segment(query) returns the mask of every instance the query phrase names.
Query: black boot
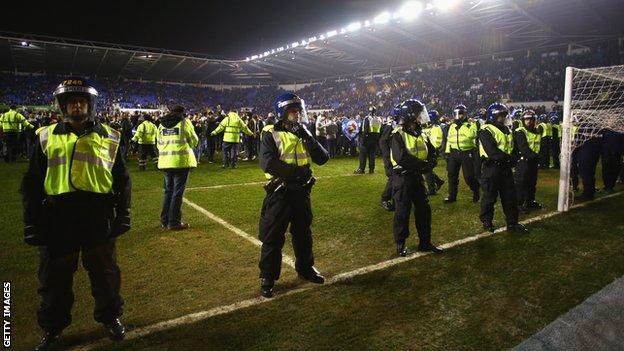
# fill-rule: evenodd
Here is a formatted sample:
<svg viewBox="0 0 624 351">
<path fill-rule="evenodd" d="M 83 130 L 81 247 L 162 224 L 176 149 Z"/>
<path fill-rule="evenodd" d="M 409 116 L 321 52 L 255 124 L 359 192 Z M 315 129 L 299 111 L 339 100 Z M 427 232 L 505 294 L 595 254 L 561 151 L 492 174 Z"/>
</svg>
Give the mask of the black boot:
<svg viewBox="0 0 624 351">
<path fill-rule="evenodd" d="M 493 233 L 495 232 L 495 228 L 492 222 L 484 222 L 483 225 L 484 230 L 488 231 L 489 232 Z"/>
<path fill-rule="evenodd" d="M 58 341 L 60 337 L 62 331 L 54 331 L 56 332 L 45 331 L 40 342 L 35 348 L 35 351 L 42 351 L 53 350 L 57 344 Z"/>
<path fill-rule="evenodd" d="M 325 279 L 315 267 L 310 267 L 309 271 L 303 272 L 298 272 L 299 277 L 315 284 L 323 284 L 325 281 Z"/>
<path fill-rule="evenodd" d="M 120 341 L 124 339 L 125 338 L 125 334 L 126 332 L 125 327 L 121 322 L 119 318 L 117 318 L 112 321 L 108 323 L 105 323 L 104 326 L 107 332 L 109 339 L 113 341 Z"/>
<path fill-rule="evenodd" d="M 261 284 L 260 291 L 262 296 L 266 298 L 270 298 L 274 296 L 273 291 L 274 284 L 274 280 L 272 279 L 266 278 L 262 278 L 261 280 Z"/>
<path fill-rule="evenodd" d="M 411 250 L 408 250 L 405 244 L 406 243 L 397 243 L 397 255 L 401 257 L 405 257 L 412 252 L 409 251 Z"/>
<path fill-rule="evenodd" d="M 430 252 L 434 253 L 439 254 L 443 253 L 443 250 L 437 247 L 430 243 L 428 244 L 420 245 L 419 243 L 418 251 L 423 252 Z"/>
<path fill-rule="evenodd" d="M 520 224 L 513 224 L 507 226 L 507 231 L 516 233 L 521 234 L 526 234 L 529 232 L 527 228 L 524 225 Z"/>
<path fill-rule="evenodd" d="M 353 171 L 355 172 L 352 173 L 357 174 L 363 174 L 365 173 L 363 169 L 359 169 L 359 168 Z"/>
</svg>

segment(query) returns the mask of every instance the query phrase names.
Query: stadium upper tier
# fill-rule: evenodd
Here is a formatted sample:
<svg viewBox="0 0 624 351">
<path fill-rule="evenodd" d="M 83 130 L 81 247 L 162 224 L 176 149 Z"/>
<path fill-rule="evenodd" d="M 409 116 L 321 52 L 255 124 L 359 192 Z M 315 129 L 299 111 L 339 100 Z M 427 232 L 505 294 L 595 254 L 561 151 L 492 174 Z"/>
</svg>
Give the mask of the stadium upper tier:
<svg viewBox="0 0 624 351">
<path fill-rule="evenodd" d="M 369 104 L 377 104 L 382 112 L 390 111 L 392 106 L 402 100 L 414 97 L 422 99 L 432 108 L 448 112 L 456 104 L 462 102 L 472 109 L 485 106 L 495 100 L 517 102 L 561 100 L 563 95 L 564 71 L 566 66 L 591 67 L 620 64 L 624 63 L 624 57 L 620 47 L 607 46 L 589 51 L 570 55 L 561 52 L 529 57 L 515 57 L 511 60 L 483 60 L 474 64 L 455 67 L 427 68 L 396 72 L 379 76 L 370 75 L 366 77 L 328 80 L 322 83 L 307 85 L 297 91 L 305 99 L 309 108 L 332 108 L 338 113 L 351 115 L 365 111 Z M 272 109 L 272 102 L 282 89 L 277 85 L 248 88 L 220 89 L 212 87 L 122 80 L 96 79 L 95 84 L 100 93 L 99 108 L 108 111 L 115 105 L 128 108 L 165 106 L 179 103 L 193 110 L 216 105 L 253 108 L 261 114 Z M 54 76 L 43 76 L 3 74 L 0 78 L 0 102 L 7 104 L 30 105 L 46 105 L 52 103 L 52 93 L 61 78 Z"/>
<path fill-rule="evenodd" d="M 513 53 L 566 48 L 570 46 L 591 45 L 624 37 L 624 22 L 620 19 L 624 10 L 624 1 L 599 0 L 406 0 L 403 4 L 390 5 L 383 13 L 372 13 L 366 18 L 360 18 L 350 23 L 337 23 L 331 28 L 322 28 L 302 36 L 295 37 L 277 47 L 263 47 L 241 48 L 240 57 L 226 58 L 196 53 L 146 47 L 16 33 L 0 33 L 0 71 L 57 74 L 72 74 L 113 78 L 210 84 L 300 83 L 340 76 L 350 76 L 364 72 L 383 73 L 430 63 L 458 62 L 486 57 L 504 57 Z"/>
</svg>

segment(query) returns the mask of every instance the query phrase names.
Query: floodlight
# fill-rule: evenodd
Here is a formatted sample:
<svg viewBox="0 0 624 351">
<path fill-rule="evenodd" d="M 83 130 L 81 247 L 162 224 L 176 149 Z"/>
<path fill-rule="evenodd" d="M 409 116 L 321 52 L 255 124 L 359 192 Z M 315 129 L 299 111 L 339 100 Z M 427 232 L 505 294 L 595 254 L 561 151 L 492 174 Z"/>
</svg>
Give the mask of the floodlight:
<svg viewBox="0 0 624 351">
<path fill-rule="evenodd" d="M 398 13 L 398 17 L 399 17 L 408 21 L 414 20 L 419 14 L 423 11 L 424 7 L 422 3 L 418 1 L 410 1 L 405 3 Z"/>
<path fill-rule="evenodd" d="M 391 14 L 388 12 L 386 11 L 378 15 L 373 19 L 373 23 L 376 24 L 384 24 L 388 22 L 391 18 Z"/>
<path fill-rule="evenodd" d="M 334 36 L 338 34 L 336 30 L 332 30 L 332 31 L 327 32 L 327 35 L 326 33 L 327 38 L 333 37 Z"/>
<path fill-rule="evenodd" d="M 349 24 L 346 28 L 346 29 L 348 32 L 352 32 L 356 31 L 360 29 L 362 25 L 361 22 L 356 22 Z"/>
<path fill-rule="evenodd" d="M 458 1 L 456 0 L 434 0 L 433 3 L 434 7 L 442 11 L 447 11 L 451 9 L 456 5 Z"/>
</svg>

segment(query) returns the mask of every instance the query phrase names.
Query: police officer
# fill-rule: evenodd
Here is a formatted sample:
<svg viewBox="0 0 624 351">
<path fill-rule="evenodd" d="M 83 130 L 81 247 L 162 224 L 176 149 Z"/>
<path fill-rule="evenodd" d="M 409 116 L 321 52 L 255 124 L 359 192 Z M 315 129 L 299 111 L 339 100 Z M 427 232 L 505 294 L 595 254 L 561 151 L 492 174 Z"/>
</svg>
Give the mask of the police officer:
<svg viewBox="0 0 624 351">
<path fill-rule="evenodd" d="M 563 129 L 559 119 L 558 113 L 556 111 L 552 111 L 549 116 L 550 123 L 552 127 L 551 152 L 553 160 L 553 169 L 560 169 L 560 149 L 561 145 L 562 133 Z"/>
<path fill-rule="evenodd" d="M 123 301 L 120 295 L 120 270 L 116 261 L 115 238 L 130 229 L 130 206 L 131 182 L 119 148 L 120 133 L 101 123 L 95 117 L 97 92 L 84 78 L 65 79 L 54 91 L 54 97 L 63 117 L 62 122 L 38 129 L 38 146 L 31 157 L 29 167 L 23 178 L 21 188 L 24 208 L 25 240 L 26 244 L 39 246 L 40 257 L 39 272 L 39 293 L 43 299 L 37 314 L 38 323 L 44 331 L 44 337 L 35 350 L 47 350 L 54 346 L 62 331 L 71 323 L 71 310 L 74 299 L 72 289 L 73 275 L 76 270 L 80 253 L 82 257 L 82 264 L 88 272 L 95 303 L 94 319 L 104 325 L 111 340 L 124 339 L 125 329 L 119 318 L 122 314 Z"/>
<path fill-rule="evenodd" d="M 292 93 L 284 93 L 278 97 L 275 103 L 277 122 L 263 133 L 260 149 L 260 165 L 269 181 L 265 186 L 266 194 L 262 207 L 259 228 L 259 238 L 262 242 L 260 261 L 261 295 L 265 297 L 272 297 L 274 282 L 280 278 L 282 252 L 286 231 L 289 224 L 296 261 L 295 267 L 299 276 L 304 279 L 317 284 L 324 284 L 324 278 L 314 267 L 314 258 L 312 250 L 312 233 L 310 229 L 312 218 L 310 192 L 315 180 L 310 169 L 311 161 L 321 166 L 329 160 L 328 152 L 322 147 L 305 126 L 307 119 L 304 101 Z"/>
<path fill-rule="evenodd" d="M 376 108 L 372 105 L 369 109 L 369 114 L 362 120 L 362 127 L 359 134 L 359 168 L 354 171 L 355 174 L 364 174 L 366 166 L 366 160 L 369 159 L 369 174 L 374 173 L 375 165 L 375 160 L 382 123 L 381 117 L 376 116 Z"/>
<path fill-rule="evenodd" d="M 158 168 L 164 171 L 164 196 L 161 214 L 161 225 L 171 230 L 183 230 L 189 227 L 188 223 L 182 222 L 181 207 L 188 177 L 191 169 L 197 167 L 197 162 L 193 150 L 197 145 L 199 140 L 192 123 L 185 115 L 185 109 L 181 106 L 174 106 L 170 113 L 163 117 L 158 128 L 157 143 L 159 152 L 158 163 Z"/>
<path fill-rule="evenodd" d="M 378 145 L 381 153 L 384 164 L 384 168 L 387 179 L 384 189 L 381 195 L 381 207 L 388 211 L 394 211 L 394 204 L 392 198 L 392 174 L 393 176 L 392 164 L 390 158 L 391 140 L 392 132 L 395 127 L 394 119 L 389 116 L 386 121 L 382 126 Z"/>
<path fill-rule="evenodd" d="M 477 157 L 477 134 L 479 127 L 478 122 L 472 122 L 468 120 L 468 112 L 465 105 L 461 104 L 454 107 L 454 123 L 449 126 L 447 136 L 445 153 L 447 161 L 447 169 L 449 185 L 449 195 L 444 200 L 445 203 L 455 202 L 457 197 L 459 178 L 459 172 L 461 167 L 464 178 L 473 193 L 472 201 L 475 202 L 479 201 L 479 184 L 476 175 L 476 169 L 475 164 Z"/>
<path fill-rule="evenodd" d="M 429 121 L 423 129 L 423 133 L 429 140 L 435 149 L 437 155 L 438 150 L 440 150 L 444 137 L 443 131 L 439 123 L 439 113 L 435 110 L 431 110 L 429 113 Z M 445 182 L 434 171 L 434 169 L 437 165 L 437 159 L 436 157 L 432 169 L 424 175 L 427 185 L 427 195 L 430 196 L 437 194 L 437 192 Z"/>
<path fill-rule="evenodd" d="M 540 116 L 540 121 L 539 126 L 541 134 L 540 160 L 540 169 L 546 169 L 550 168 L 550 161 L 551 143 L 553 135 L 553 130 L 552 125 L 549 121 L 548 117 L 545 113 Z"/>
<path fill-rule="evenodd" d="M 8 111 L 1 116 L 0 121 L 0 125 L 4 134 L 6 149 L 5 162 L 15 162 L 17 158 L 17 155 L 20 143 L 20 135 L 23 130 L 35 128 L 30 124 L 22 114 L 17 111 L 17 106 L 12 105 Z"/>
<path fill-rule="evenodd" d="M 539 158 L 541 135 L 536 127 L 536 115 L 534 111 L 530 110 L 525 110 L 521 118 L 522 126 L 515 130 L 513 139 L 519 158 L 516 168 L 515 177 L 516 192 L 519 208 L 527 213 L 533 210 L 542 208 L 541 204 L 535 201 L 536 186 L 537 182 Z"/>
<path fill-rule="evenodd" d="M 135 135 L 132 137 L 132 141 L 137 142 L 139 146 L 139 158 L 138 162 L 139 168 L 142 171 L 146 169 L 147 158 L 150 157 L 153 163 L 158 163 L 158 158 L 155 147 L 156 141 L 156 137 L 158 132 L 158 128 L 152 121 L 151 115 L 145 113 L 143 122 L 137 127 Z"/>
<path fill-rule="evenodd" d="M 443 251 L 431 243 L 431 210 L 425 190 L 423 175 L 432 170 L 436 156 L 435 149 L 429 140 L 422 134 L 422 127 L 429 119 L 425 104 L 412 98 L 401 103 L 395 111 L 397 121 L 401 125 L 392 132 L 390 157 L 393 168 L 393 197 L 395 206 L 393 232 L 397 250 L 397 255 L 404 257 L 410 253 L 406 245 L 406 240 L 409 236 L 409 222 L 411 209 L 413 204 L 417 232 L 419 237 L 418 251 L 439 253 Z"/>
<path fill-rule="evenodd" d="M 518 222 L 518 211 L 516 193 L 512 171 L 513 162 L 512 153 L 513 149 L 512 134 L 508 127 L 509 111 L 506 106 L 500 103 L 492 103 L 487 110 L 487 121 L 479 133 L 480 149 L 480 154 L 483 159 L 482 165 L 481 184 L 483 191 L 483 196 L 481 200 L 481 206 L 480 219 L 485 229 L 491 232 L 495 230 L 493 223 L 494 205 L 499 194 L 506 219 L 507 230 L 522 233 L 527 232 L 526 228 Z"/>
<path fill-rule="evenodd" d="M 617 132 L 611 129 L 604 129 L 601 148 L 602 179 L 603 179 L 604 188 L 605 192 L 610 194 L 614 192 L 614 188 L 619 174 L 622 161 L 622 153 L 624 149 L 624 134 L 620 132 Z"/>
<path fill-rule="evenodd" d="M 236 168 L 238 153 L 238 145 L 240 142 L 240 135 L 241 131 L 248 136 L 252 136 L 253 132 L 248 128 L 245 122 L 241 118 L 233 107 L 228 114 L 221 121 L 219 125 L 210 135 L 214 136 L 222 132 L 224 133 L 222 146 L 223 154 L 223 161 L 222 168 L 228 168 L 226 167 Z"/>
</svg>

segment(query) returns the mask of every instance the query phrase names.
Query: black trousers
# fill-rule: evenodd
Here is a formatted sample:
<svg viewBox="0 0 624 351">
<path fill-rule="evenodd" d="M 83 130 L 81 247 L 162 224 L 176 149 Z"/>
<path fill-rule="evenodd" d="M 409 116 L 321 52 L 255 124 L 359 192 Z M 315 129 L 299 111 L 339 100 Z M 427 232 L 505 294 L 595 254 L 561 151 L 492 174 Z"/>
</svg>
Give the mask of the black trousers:
<svg viewBox="0 0 624 351">
<path fill-rule="evenodd" d="M 552 138 L 550 137 L 543 137 L 542 139 L 541 137 L 540 148 L 540 162 L 539 166 L 542 168 L 548 168 L 550 167 L 551 145 Z"/>
<path fill-rule="evenodd" d="M 386 184 L 383 191 L 381 195 L 381 202 L 393 200 L 392 199 L 392 190 L 393 184 L 392 177 L 388 177 L 387 180 Z"/>
<path fill-rule="evenodd" d="M 409 236 L 409 225 L 410 213 L 413 205 L 416 228 L 419 238 L 419 245 L 427 245 L 431 243 L 431 208 L 428 201 L 422 175 L 406 174 L 404 175 L 395 175 L 392 177 L 393 183 L 392 192 L 395 206 L 393 232 L 396 243 L 404 243 Z"/>
<path fill-rule="evenodd" d="M 455 199 L 457 196 L 459 180 L 459 172 L 461 168 L 466 183 L 474 193 L 479 191 L 479 186 L 475 163 L 478 162 L 478 150 L 459 151 L 453 148 L 447 160 L 447 170 L 449 185 L 449 198 Z"/>
<path fill-rule="evenodd" d="M 362 143 L 359 146 L 359 169 L 365 170 L 367 158 L 369 163 L 369 170 L 374 171 L 375 167 L 375 160 L 377 149 L 377 144 L 375 143 L 370 144 L 366 145 Z"/>
<path fill-rule="evenodd" d="M 5 140 L 6 152 L 4 157 L 6 162 L 16 162 L 17 156 L 19 149 L 19 132 L 5 132 Z"/>
<path fill-rule="evenodd" d="M 516 167 L 515 176 L 516 193 L 519 206 L 527 205 L 533 203 L 535 200 L 536 187 L 538 174 L 538 159 L 520 159 Z"/>
<path fill-rule="evenodd" d="M 494 206 L 500 194 L 501 202 L 506 219 L 507 225 L 513 225 L 518 223 L 518 211 L 515 186 L 511 166 L 507 165 L 501 166 L 497 165 L 490 161 L 484 161 L 481 177 L 481 186 L 483 190 L 481 200 L 480 220 L 484 223 L 489 223 L 493 222 Z"/>
<path fill-rule="evenodd" d="M 550 141 L 551 145 L 551 150 L 553 162 L 553 166 L 556 170 L 560 168 L 560 155 L 561 139 L 559 138 L 554 138 Z"/>
<path fill-rule="evenodd" d="M 93 318 L 98 322 L 107 323 L 122 315 L 123 300 L 120 295 L 121 273 L 116 261 L 115 239 L 109 238 L 111 216 L 106 214 L 111 211 L 98 204 L 87 205 L 83 204 L 81 209 L 75 207 L 50 210 L 46 216 L 46 234 L 48 245 L 40 247 L 40 260 L 38 273 L 39 287 L 38 292 L 42 299 L 37 314 L 38 323 L 45 331 L 60 331 L 71 324 L 71 309 L 74 301 L 73 286 L 73 276 L 76 271 L 80 254 L 82 258 L 82 264 L 88 274 L 91 285 L 91 292 L 95 302 Z"/>
<path fill-rule="evenodd" d="M 148 157 L 151 158 L 152 162 L 157 163 L 158 159 L 158 156 L 156 152 L 155 145 L 153 144 L 139 144 L 139 158 L 138 162 L 139 166 L 140 167 L 144 168 L 146 166 Z"/>
<path fill-rule="evenodd" d="M 622 153 L 609 153 L 603 152 L 601 156 L 602 170 L 602 177 L 605 189 L 613 189 L 619 176 L 622 164 Z"/>
<path fill-rule="evenodd" d="M 602 139 L 598 138 L 590 138 L 581 145 L 578 151 L 578 168 L 583 186 L 583 196 L 590 199 L 594 197 L 595 191 L 595 185 L 596 181 L 595 177 L 596 169 L 600 155 Z"/>
<path fill-rule="evenodd" d="M 310 227 L 313 219 L 309 190 L 305 189 L 300 186 L 287 186 L 277 191 L 267 194 L 263 202 L 259 226 L 259 238 L 262 243 L 259 265 L 260 271 L 260 277 L 276 280 L 280 278 L 282 259 L 282 249 L 285 242 L 285 234 L 289 224 L 292 237 L 292 242 L 295 255 L 295 267 L 298 272 L 307 272 L 314 264 L 314 258 L 312 250 L 313 239 Z"/>
</svg>

